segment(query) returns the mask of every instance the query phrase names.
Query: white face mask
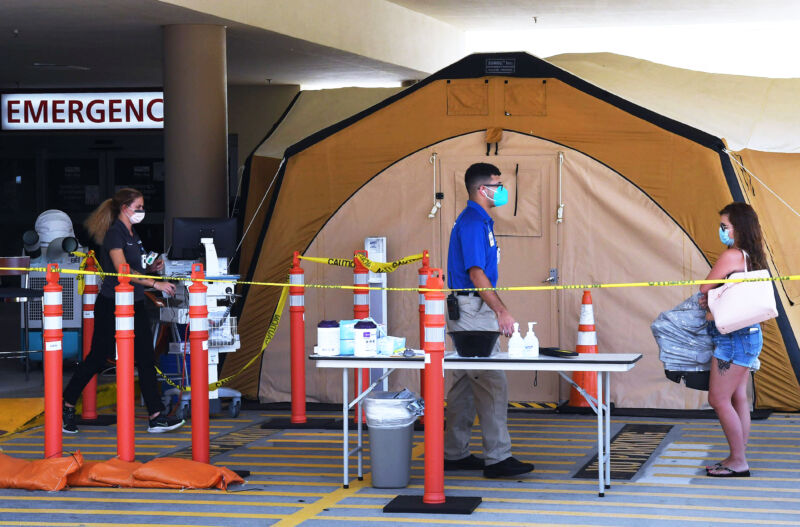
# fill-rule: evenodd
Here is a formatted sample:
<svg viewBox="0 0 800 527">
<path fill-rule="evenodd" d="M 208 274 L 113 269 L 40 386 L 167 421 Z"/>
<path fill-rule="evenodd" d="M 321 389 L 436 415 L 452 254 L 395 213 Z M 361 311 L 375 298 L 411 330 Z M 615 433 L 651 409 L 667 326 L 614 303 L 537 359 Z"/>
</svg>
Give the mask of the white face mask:
<svg viewBox="0 0 800 527">
<path fill-rule="evenodd" d="M 133 212 L 129 217 L 131 224 L 137 224 L 144 220 L 145 215 L 145 211 L 141 210 L 138 210 Z"/>
</svg>

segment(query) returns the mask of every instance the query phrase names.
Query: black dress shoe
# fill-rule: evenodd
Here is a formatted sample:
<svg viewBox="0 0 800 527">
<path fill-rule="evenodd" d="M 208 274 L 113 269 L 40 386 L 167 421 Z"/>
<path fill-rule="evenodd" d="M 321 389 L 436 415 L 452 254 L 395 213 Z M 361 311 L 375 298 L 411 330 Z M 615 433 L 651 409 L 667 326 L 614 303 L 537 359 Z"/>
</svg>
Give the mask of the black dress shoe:
<svg viewBox="0 0 800 527">
<path fill-rule="evenodd" d="M 483 471 L 484 477 L 489 478 L 494 478 L 512 476 L 528 473 L 534 470 L 534 465 L 530 463 L 525 463 L 518 460 L 513 457 L 510 457 L 500 462 L 486 466 Z"/>
<path fill-rule="evenodd" d="M 458 460 L 444 460 L 444 470 L 482 470 L 485 468 L 485 464 L 484 460 L 471 454 L 466 457 Z"/>
</svg>

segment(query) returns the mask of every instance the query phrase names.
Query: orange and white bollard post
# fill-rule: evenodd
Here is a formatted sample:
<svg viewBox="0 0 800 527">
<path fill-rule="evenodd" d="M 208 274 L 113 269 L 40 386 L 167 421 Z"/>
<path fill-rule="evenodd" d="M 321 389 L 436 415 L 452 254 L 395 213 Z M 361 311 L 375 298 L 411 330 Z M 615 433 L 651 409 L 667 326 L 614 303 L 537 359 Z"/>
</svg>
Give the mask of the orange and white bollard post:
<svg viewBox="0 0 800 527">
<path fill-rule="evenodd" d="M 354 319 L 359 320 L 368 318 L 370 316 L 369 301 L 368 277 L 370 271 L 355 257 L 360 254 L 367 258 L 369 253 L 365 250 L 359 250 L 354 252 L 354 288 Z M 362 389 L 370 385 L 370 373 L 369 369 L 354 369 L 354 380 L 353 384 L 355 397 L 359 397 L 359 386 L 358 377 L 361 376 L 361 385 Z M 356 408 L 355 416 L 362 415 L 362 421 L 366 423 L 366 415 L 360 411 L 361 406 L 359 402 Z M 359 286 L 366 288 L 361 290 Z"/>
<path fill-rule="evenodd" d="M 593 305 L 590 291 L 585 290 L 583 294 L 578 330 L 576 350 L 579 353 L 598 353 L 597 338 L 593 310 Z M 594 372 L 573 372 L 573 381 L 592 397 L 597 398 L 597 374 Z M 570 393 L 569 406 L 576 407 L 589 407 L 589 403 L 581 396 L 577 389 L 573 386 Z"/>
<path fill-rule="evenodd" d="M 115 287 L 116 344 L 117 352 L 116 369 L 117 391 L 117 455 L 121 460 L 131 462 L 135 461 L 135 425 L 134 402 L 134 289 L 128 276 L 118 276 L 119 284 Z M 130 275 L 130 265 L 126 263 L 120 266 L 119 271 L 120 275 Z"/>
<path fill-rule="evenodd" d="M 307 422 L 306 409 L 305 347 L 304 284 L 304 270 L 300 267 L 299 252 L 295 251 L 293 257 L 293 263 L 290 273 L 290 286 L 289 290 L 290 314 L 290 364 L 291 386 L 291 416 L 290 423 L 295 424 L 303 424 Z"/>
<path fill-rule="evenodd" d="M 446 329 L 445 312 L 445 294 L 440 290 L 444 287 L 441 269 L 431 269 L 426 284 L 426 288 L 434 290 L 425 292 L 425 318 L 424 337 L 425 366 L 425 402 L 426 424 L 424 436 L 425 440 L 425 456 L 424 460 L 425 476 L 423 502 L 427 504 L 445 503 L 444 486 L 444 435 L 443 431 L 444 413 L 444 374 L 443 365 Z"/>
<path fill-rule="evenodd" d="M 421 497 L 417 495 L 399 495 L 383 508 L 383 512 L 390 513 L 471 514 L 481 502 L 481 497 L 456 497 L 446 498 L 444 490 L 444 357 L 446 328 L 445 311 L 446 313 L 443 274 L 441 269 L 431 268 L 424 288 L 431 290 L 425 292 L 424 338 L 425 389 L 424 472 L 424 493 Z"/>
<path fill-rule="evenodd" d="M 191 417 L 192 457 L 193 461 L 209 463 L 209 405 L 208 342 L 209 335 L 208 328 L 207 287 L 203 282 L 205 276 L 202 263 L 193 263 L 191 274 L 192 285 L 188 287 L 189 297 L 189 326 L 191 381 L 192 392 L 191 399 Z"/>
<path fill-rule="evenodd" d="M 420 349 L 424 349 L 425 335 L 425 294 L 419 291 L 419 343 Z M 421 267 L 418 272 L 418 284 L 420 288 L 425 288 L 430 270 L 429 263 L 429 253 L 424 249 Z M 425 394 L 425 374 L 424 370 L 420 370 L 420 396 L 424 398 Z M 422 416 L 419 421 L 424 423 L 424 416 Z"/>
<path fill-rule="evenodd" d="M 44 458 L 60 457 L 62 453 L 62 390 L 63 378 L 62 367 L 63 361 L 62 342 L 63 338 L 62 325 L 62 287 L 59 283 L 59 269 L 57 264 L 48 264 L 44 289 L 43 304 L 43 341 L 44 363 L 45 419 L 45 433 Z"/>
<path fill-rule="evenodd" d="M 99 291 L 98 284 L 98 276 L 94 274 L 86 274 L 84 278 L 84 284 L 82 318 L 82 332 L 83 354 L 84 361 L 90 352 L 94 330 L 94 305 Z M 84 389 L 82 395 L 82 420 L 98 420 L 97 405 L 97 378 L 95 374 Z M 85 270 L 90 273 L 97 272 L 94 257 L 94 251 L 89 251 Z"/>
</svg>

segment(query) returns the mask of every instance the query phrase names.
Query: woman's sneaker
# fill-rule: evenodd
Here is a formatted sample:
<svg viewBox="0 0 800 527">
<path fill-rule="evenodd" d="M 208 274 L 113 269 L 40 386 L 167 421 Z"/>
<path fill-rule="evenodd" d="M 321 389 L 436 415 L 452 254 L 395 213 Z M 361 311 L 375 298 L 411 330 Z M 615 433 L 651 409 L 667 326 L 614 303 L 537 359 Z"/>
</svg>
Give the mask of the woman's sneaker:
<svg viewBox="0 0 800 527">
<path fill-rule="evenodd" d="M 155 417 L 149 420 L 148 432 L 153 433 L 161 433 L 173 430 L 178 428 L 184 424 L 185 420 L 159 414 Z"/>
<path fill-rule="evenodd" d="M 62 430 L 64 433 L 75 434 L 79 431 L 75 423 L 76 417 L 76 410 L 74 406 L 72 407 L 63 404 L 62 415 Z"/>
</svg>

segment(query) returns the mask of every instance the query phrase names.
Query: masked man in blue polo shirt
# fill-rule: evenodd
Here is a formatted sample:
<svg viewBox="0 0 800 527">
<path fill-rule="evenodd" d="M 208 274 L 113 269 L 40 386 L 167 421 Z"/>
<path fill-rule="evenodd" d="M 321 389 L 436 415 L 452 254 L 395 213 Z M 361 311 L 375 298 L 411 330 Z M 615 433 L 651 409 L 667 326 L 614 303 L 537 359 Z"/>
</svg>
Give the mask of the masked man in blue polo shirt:
<svg viewBox="0 0 800 527">
<path fill-rule="evenodd" d="M 520 462 L 511 455 L 511 443 L 507 425 L 508 389 L 504 371 L 488 370 L 454 370 L 454 382 L 447 396 L 447 428 L 445 436 L 445 470 L 482 470 L 486 478 L 518 475 L 534 470 L 533 464 Z M 493 230 L 494 221 L 487 212 L 490 208 L 504 205 L 508 199 L 508 191 L 502 186 L 499 168 L 487 163 L 477 163 L 470 166 L 465 173 L 465 184 L 470 197 L 468 203 L 457 219 L 450 237 L 447 272 L 448 287 L 455 289 L 497 287 L 499 250 Z M 495 291 L 456 292 L 460 315 L 458 320 L 448 320 L 449 330 L 479 330 L 500 331 L 508 337 L 512 332 L 515 321 Z M 485 460 L 470 454 L 469 444 L 476 411 L 480 420 Z M 492 355 L 500 351 L 499 344 L 495 344 Z"/>
</svg>

